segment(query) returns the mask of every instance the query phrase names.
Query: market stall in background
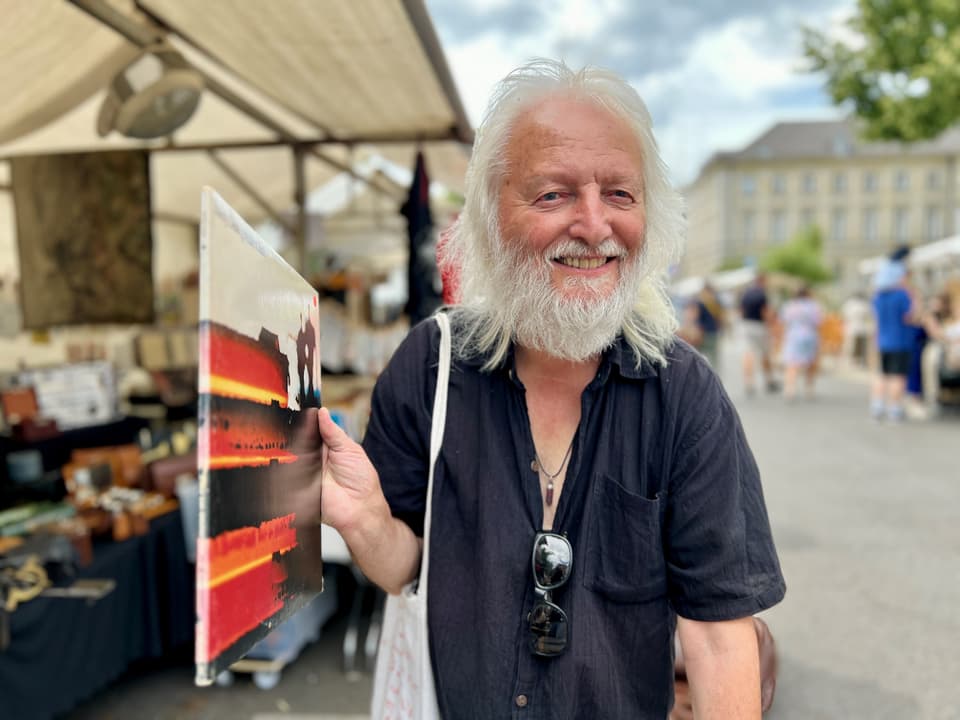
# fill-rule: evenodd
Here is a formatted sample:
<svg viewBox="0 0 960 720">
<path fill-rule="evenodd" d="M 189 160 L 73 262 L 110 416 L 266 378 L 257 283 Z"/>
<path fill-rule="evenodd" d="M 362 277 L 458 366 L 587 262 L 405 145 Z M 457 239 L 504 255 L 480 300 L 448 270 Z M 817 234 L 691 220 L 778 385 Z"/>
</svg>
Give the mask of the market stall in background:
<svg viewBox="0 0 960 720">
<path fill-rule="evenodd" d="M 362 436 L 373 380 L 409 327 L 412 282 L 429 292 L 412 261 L 430 254 L 436 233 L 456 213 L 472 133 L 426 10 L 419 0 L 245 3 L 172 1 L 43 0 L 4 8 L 1 89 L 6 100 L 0 132 L 0 558 L 4 582 L 0 635 L 0 685 L 11 717 L 51 717 L 100 689 L 138 659 L 162 656 L 193 640 L 196 509 L 198 234 L 201 186 L 214 186 L 321 295 L 323 401 L 353 436 Z M 330 615 L 339 593 L 334 588 L 297 621 L 296 632 L 269 637 L 260 654 L 260 681 L 268 686 Z M 350 566 L 342 545 L 324 535 L 324 560 Z M 352 666 L 357 639 L 346 638 Z"/>
</svg>

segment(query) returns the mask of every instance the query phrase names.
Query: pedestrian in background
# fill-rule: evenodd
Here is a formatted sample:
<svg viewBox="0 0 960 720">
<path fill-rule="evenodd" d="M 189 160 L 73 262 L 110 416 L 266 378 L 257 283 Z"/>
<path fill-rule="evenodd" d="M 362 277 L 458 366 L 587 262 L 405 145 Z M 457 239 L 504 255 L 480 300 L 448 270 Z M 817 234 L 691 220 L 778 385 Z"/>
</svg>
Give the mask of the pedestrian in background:
<svg viewBox="0 0 960 720">
<path fill-rule="evenodd" d="M 823 313 L 819 303 L 812 297 L 809 287 L 803 286 L 797 292 L 794 298 L 786 303 L 780 313 L 784 326 L 783 361 L 785 366 L 784 377 L 784 397 L 789 401 L 796 397 L 799 374 L 803 373 L 805 380 L 805 389 L 808 397 L 813 397 L 819 350 L 819 333 L 823 318 Z"/>
<path fill-rule="evenodd" d="M 870 335 L 873 331 L 873 315 L 870 303 L 862 292 L 856 292 L 845 300 L 840 310 L 843 322 L 843 347 L 842 354 L 845 360 L 852 366 L 863 368 L 867 366 Z"/>
<path fill-rule="evenodd" d="M 719 368 L 719 340 L 721 331 L 725 325 L 725 311 L 722 303 L 714 288 L 706 282 L 694 302 L 696 310 L 696 324 L 700 334 L 700 343 L 698 348 L 714 369 Z"/>
<path fill-rule="evenodd" d="M 898 248 L 880 268 L 875 278 L 876 290 L 873 299 L 873 307 L 877 332 L 877 347 L 880 357 L 879 369 L 872 386 L 870 411 L 872 419 L 899 422 L 904 420 L 905 414 L 903 402 L 910 367 L 914 336 L 912 315 L 915 307 L 913 293 L 909 286 L 905 262 L 906 252 Z"/>
<path fill-rule="evenodd" d="M 770 328 L 775 316 L 766 291 L 766 276 L 759 272 L 753 283 L 743 294 L 740 301 L 743 337 L 745 346 L 742 364 L 745 390 L 749 396 L 755 392 L 754 381 L 757 363 L 761 367 L 767 392 L 775 392 L 780 388 L 774 376 L 770 352 L 771 333 Z"/>
</svg>

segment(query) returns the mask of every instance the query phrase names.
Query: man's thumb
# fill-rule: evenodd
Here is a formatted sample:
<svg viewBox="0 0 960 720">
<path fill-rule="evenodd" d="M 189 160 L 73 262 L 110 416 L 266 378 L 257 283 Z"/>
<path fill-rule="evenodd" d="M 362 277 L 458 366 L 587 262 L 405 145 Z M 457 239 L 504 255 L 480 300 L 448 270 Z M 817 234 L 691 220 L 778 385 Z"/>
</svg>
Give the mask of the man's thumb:
<svg viewBox="0 0 960 720">
<path fill-rule="evenodd" d="M 332 419 L 329 412 L 326 408 L 321 408 L 318 413 L 318 424 L 320 433 L 323 440 L 330 450 L 335 451 L 343 449 L 352 441 L 349 437 Z"/>
</svg>

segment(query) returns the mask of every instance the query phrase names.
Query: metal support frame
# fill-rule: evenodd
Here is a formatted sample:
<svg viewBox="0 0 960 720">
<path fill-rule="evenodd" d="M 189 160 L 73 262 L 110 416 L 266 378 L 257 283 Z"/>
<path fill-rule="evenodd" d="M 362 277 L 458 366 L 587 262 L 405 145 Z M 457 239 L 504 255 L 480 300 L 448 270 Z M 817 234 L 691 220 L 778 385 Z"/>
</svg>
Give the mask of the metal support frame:
<svg viewBox="0 0 960 720">
<path fill-rule="evenodd" d="M 293 150 L 294 168 L 294 199 L 298 210 L 295 231 L 295 236 L 298 252 L 299 273 L 303 276 L 307 269 L 307 240 L 306 236 L 307 230 L 306 200 L 305 150 L 302 146 L 294 146 Z"/>
<path fill-rule="evenodd" d="M 216 166 L 225 174 L 272 219 L 293 235 L 297 229 L 291 224 L 249 183 L 243 178 L 241 174 L 230 165 L 214 150 L 208 150 L 207 155 Z"/>
<path fill-rule="evenodd" d="M 473 144 L 475 134 L 462 104 L 443 52 L 442 47 L 431 22 L 423 0 L 401 0 L 413 28 L 433 69 L 437 79 L 455 115 L 456 122 L 451 131 L 455 138 L 466 144 Z M 427 138 L 417 138 L 423 141 Z"/>
<path fill-rule="evenodd" d="M 185 225 L 192 227 L 198 227 L 199 223 L 197 219 L 168 212 L 156 212 L 152 214 L 151 220 L 158 222 L 164 222 L 176 224 Z"/>
</svg>

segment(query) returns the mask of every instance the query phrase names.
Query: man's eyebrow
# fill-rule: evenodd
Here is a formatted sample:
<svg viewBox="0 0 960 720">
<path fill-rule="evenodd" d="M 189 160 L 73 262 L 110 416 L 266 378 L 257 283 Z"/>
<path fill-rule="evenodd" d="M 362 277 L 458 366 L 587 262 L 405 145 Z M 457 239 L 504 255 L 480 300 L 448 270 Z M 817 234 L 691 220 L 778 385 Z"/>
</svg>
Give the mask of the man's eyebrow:
<svg viewBox="0 0 960 720">
<path fill-rule="evenodd" d="M 524 187 L 537 186 L 549 183 L 578 183 L 578 173 L 571 170 L 558 169 L 544 172 L 535 172 L 524 179 L 523 183 Z M 619 173 L 600 176 L 600 183 L 607 185 L 614 185 L 619 184 L 633 186 L 643 186 L 643 173 L 637 172 L 635 173 Z"/>
<path fill-rule="evenodd" d="M 600 180 L 603 184 L 610 185 L 625 185 L 635 187 L 643 187 L 643 173 L 638 171 L 629 173 L 618 173 L 601 176 Z"/>
</svg>

